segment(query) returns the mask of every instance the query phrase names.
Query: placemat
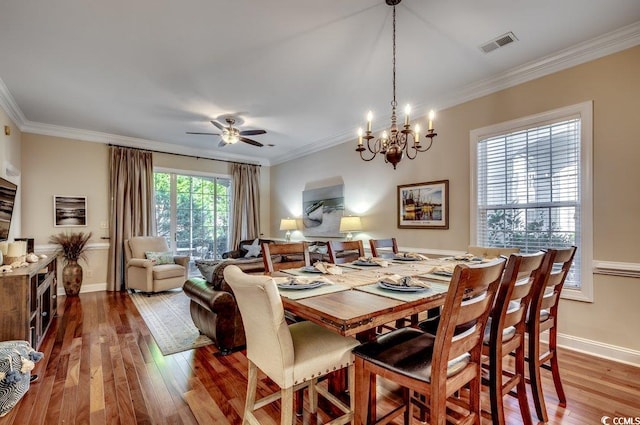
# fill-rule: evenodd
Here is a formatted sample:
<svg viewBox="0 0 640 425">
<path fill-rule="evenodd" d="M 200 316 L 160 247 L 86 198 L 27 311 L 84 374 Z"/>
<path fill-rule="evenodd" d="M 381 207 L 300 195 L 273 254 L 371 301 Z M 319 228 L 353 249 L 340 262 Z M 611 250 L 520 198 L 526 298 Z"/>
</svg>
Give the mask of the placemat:
<svg viewBox="0 0 640 425">
<path fill-rule="evenodd" d="M 307 298 L 325 294 L 344 291 L 350 289 L 349 286 L 334 284 L 327 284 L 316 288 L 308 289 L 286 289 L 278 288 L 281 296 L 290 299 L 295 300 Z"/>
<path fill-rule="evenodd" d="M 389 290 L 382 288 L 376 283 L 357 287 L 354 289 L 393 299 L 408 302 L 418 300 L 422 298 L 426 298 L 437 294 L 446 293 L 448 290 L 448 285 L 435 282 L 430 282 L 431 286 L 428 290 L 415 292 L 405 292 Z"/>
</svg>

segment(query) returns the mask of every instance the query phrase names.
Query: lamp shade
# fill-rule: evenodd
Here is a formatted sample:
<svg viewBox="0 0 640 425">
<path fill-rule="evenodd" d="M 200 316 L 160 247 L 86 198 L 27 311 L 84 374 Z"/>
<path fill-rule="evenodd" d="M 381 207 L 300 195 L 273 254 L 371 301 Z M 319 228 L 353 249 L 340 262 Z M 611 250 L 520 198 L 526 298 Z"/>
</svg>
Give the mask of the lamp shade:
<svg viewBox="0 0 640 425">
<path fill-rule="evenodd" d="M 296 219 L 292 219 L 289 218 L 285 219 L 281 219 L 280 226 L 280 230 L 297 230 L 297 223 Z"/>
<path fill-rule="evenodd" d="M 341 218 L 339 230 L 342 233 L 358 231 L 362 230 L 362 226 L 360 217 L 354 216 L 345 216 Z"/>
</svg>

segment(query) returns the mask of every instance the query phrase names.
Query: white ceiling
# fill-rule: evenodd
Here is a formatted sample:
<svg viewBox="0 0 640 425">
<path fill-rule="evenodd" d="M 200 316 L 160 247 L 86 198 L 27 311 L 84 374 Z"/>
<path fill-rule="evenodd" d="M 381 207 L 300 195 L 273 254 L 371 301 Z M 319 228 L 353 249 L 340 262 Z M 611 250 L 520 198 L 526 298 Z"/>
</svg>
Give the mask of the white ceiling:
<svg viewBox="0 0 640 425">
<path fill-rule="evenodd" d="M 48 1 L 2 0 L 0 11 L 0 104 L 24 131 L 211 157 L 276 163 L 353 138 L 368 109 L 374 110 L 374 128 L 388 125 L 391 95 L 391 8 L 381 0 L 207 0 L 124 0 L 94 1 L 66 0 Z M 444 107 L 640 43 L 640 0 L 404 0 L 397 8 L 397 72 L 399 105 L 411 103 L 417 114 Z M 241 143 L 220 148 L 216 136 L 188 135 L 184 132 L 217 132 L 208 120 L 230 113 L 241 115 L 245 129 L 264 128 L 268 134 L 251 137 L 271 147 L 259 148 Z M 486 55 L 479 50 L 480 45 L 511 30 L 518 41 Z"/>
</svg>

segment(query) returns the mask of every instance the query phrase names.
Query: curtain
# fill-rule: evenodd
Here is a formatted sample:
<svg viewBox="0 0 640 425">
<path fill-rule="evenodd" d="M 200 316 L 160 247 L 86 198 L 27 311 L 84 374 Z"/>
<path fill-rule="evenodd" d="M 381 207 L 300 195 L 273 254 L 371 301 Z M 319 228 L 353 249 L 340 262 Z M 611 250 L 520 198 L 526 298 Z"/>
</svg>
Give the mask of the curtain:
<svg viewBox="0 0 640 425">
<path fill-rule="evenodd" d="M 110 183 L 109 191 L 110 199 L 110 213 L 109 217 L 110 241 L 107 276 L 107 290 L 111 291 L 126 290 L 124 279 L 124 241 L 134 236 L 145 236 L 152 235 L 155 227 L 153 210 L 153 168 L 151 152 L 135 149 L 111 146 L 109 163 Z"/>
<path fill-rule="evenodd" d="M 233 193 L 232 204 L 232 233 L 231 237 L 232 247 L 237 247 L 241 240 L 257 238 L 260 234 L 259 223 L 260 199 L 259 190 L 259 175 L 260 171 L 259 166 L 254 165 L 233 163 L 231 168 L 232 174 Z"/>
</svg>

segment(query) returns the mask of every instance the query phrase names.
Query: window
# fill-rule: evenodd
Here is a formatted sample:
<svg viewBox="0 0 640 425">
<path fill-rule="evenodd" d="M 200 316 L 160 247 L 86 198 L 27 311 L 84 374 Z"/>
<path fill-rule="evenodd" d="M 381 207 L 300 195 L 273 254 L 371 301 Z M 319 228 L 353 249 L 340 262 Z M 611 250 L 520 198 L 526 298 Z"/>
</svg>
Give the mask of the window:
<svg viewBox="0 0 640 425">
<path fill-rule="evenodd" d="M 504 247 L 518 247 L 525 253 L 535 252 L 541 249 L 574 245 L 578 247 L 572 269 L 566 280 L 563 297 L 592 301 L 592 273 L 591 158 L 591 101 L 547 113 L 473 131 L 471 135 L 472 179 L 472 228 L 471 240 L 473 245 Z"/>
<path fill-rule="evenodd" d="M 222 253 L 228 251 L 228 239 L 230 215 L 230 195 L 231 181 L 229 177 L 185 175 L 162 170 L 154 173 L 156 231 L 157 235 L 167 238 L 170 248 L 178 254 L 191 256 L 190 274 L 195 273 L 194 260 L 201 259 L 216 259 L 221 258 Z"/>
</svg>

